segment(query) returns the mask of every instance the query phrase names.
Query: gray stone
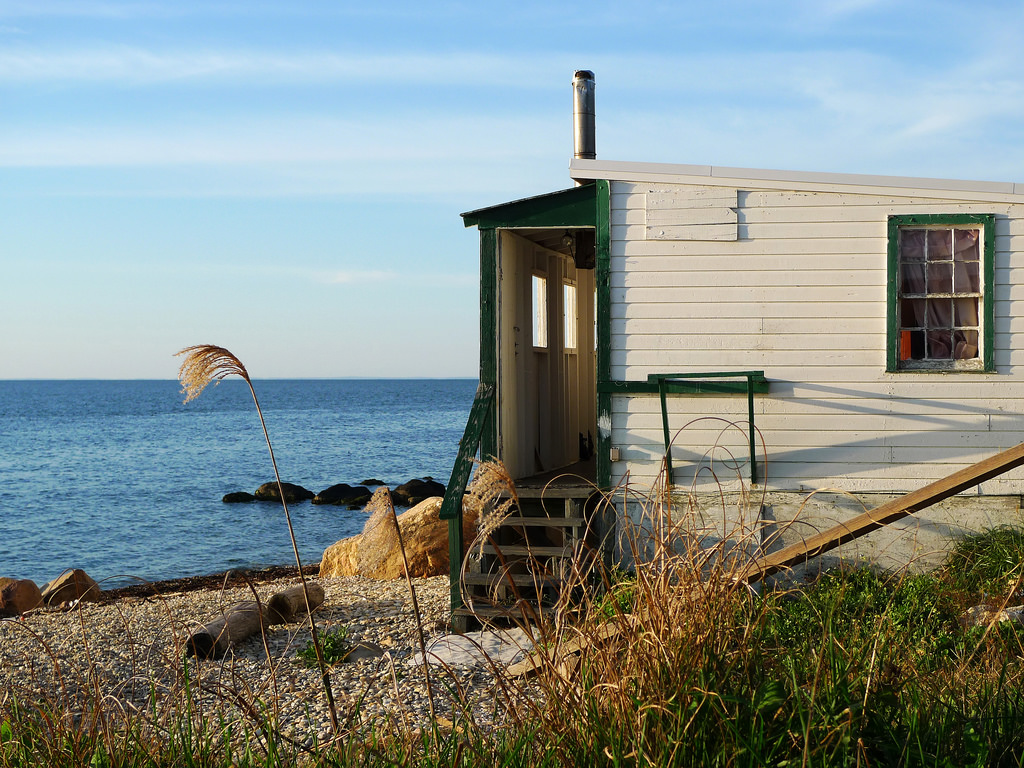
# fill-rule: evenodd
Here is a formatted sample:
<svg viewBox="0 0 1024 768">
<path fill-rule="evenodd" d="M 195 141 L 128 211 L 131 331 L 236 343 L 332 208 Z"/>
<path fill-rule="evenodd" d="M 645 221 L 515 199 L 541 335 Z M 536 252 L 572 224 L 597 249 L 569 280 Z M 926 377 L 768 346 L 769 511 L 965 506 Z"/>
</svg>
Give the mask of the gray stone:
<svg viewBox="0 0 1024 768">
<path fill-rule="evenodd" d="M 360 486 L 352 486 L 342 483 L 333 485 L 317 494 L 312 500 L 313 505 L 332 505 L 341 506 L 362 505 L 369 501 L 372 495 L 368 488 Z"/>
<path fill-rule="evenodd" d="M 222 503 L 251 503 L 257 501 L 256 496 L 247 492 L 240 491 L 226 494 L 222 499 Z"/>
<path fill-rule="evenodd" d="M 369 642 L 360 642 L 355 645 L 344 658 L 344 663 L 352 663 L 364 660 L 376 658 L 383 656 L 385 652 L 379 645 Z"/>
<path fill-rule="evenodd" d="M 1008 607 L 1001 609 L 987 605 L 977 605 L 968 609 L 961 618 L 961 622 L 965 627 L 982 626 L 995 623 L 1010 622 L 1024 625 L 1024 605 Z"/>
<path fill-rule="evenodd" d="M 294 503 L 313 499 L 316 494 L 301 486 L 290 483 L 281 482 L 284 493 L 286 503 Z M 264 501 L 273 501 L 280 502 L 281 500 L 277 482 L 272 481 L 261 485 L 254 494 L 257 500 Z"/>
<path fill-rule="evenodd" d="M 532 650 L 533 645 L 528 634 L 519 627 L 507 630 L 499 631 L 487 630 L 442 636 L 431 642 L 427 647 L 426 657 L 429 664 L 448 666 L 506 666 L 522 660 Z M 407 664 L 411 666 L 423 664 L 423 652 L 416 652 Z"/>
<path fill-rule="evenodd" d="M 422 479 L 414 479 L 400 485 L 391 492 L 392 498 L 396 506 L 403 506 L 412 507 L 431 497 L 444 497 L 446 490 L 445 486 L 429 477 Z"/>
</svg>

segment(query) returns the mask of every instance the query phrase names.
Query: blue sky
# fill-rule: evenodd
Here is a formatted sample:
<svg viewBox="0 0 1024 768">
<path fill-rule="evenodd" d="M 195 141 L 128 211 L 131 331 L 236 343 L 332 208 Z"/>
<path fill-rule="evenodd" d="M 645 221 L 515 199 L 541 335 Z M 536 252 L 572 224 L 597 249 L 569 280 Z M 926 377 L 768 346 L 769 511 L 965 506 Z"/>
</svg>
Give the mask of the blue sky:
<svg viewBox="0 0 1024 768">
<path fill-rule="evenodd" d="M 580 67 L 596 72 L 598 157 L 609 159 L 1024 182 L 1024 6 L 1017 2 L 822 0 L 766 2 L 419 2 L 0 0 L 0 378 L 174 378 L 176 350 L 194 343 L 216 343 L 234 350 L 255 377 L 475 376 L 477 368 L 477 232 L 463 229 L 459 212 L 570 186 L 571 76 Z"/>
</svg>

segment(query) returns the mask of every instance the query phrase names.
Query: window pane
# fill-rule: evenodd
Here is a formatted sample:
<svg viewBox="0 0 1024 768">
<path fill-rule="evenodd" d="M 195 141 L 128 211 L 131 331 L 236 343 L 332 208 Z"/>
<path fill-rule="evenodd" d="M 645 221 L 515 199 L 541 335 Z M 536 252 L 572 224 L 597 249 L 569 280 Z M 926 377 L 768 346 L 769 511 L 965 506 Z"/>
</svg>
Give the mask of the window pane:
<svg viewBox="0 0 1024 768">
<path fill-rule="evenodd" d="M 901 303 L 901 313 L 900 324 L 902 328 L 919 328 L 924 327 L 925 323 L 927 302 L 922 299 L 904 299 Z"/>
<path fill-rule="evenodd" d="M 951 259 L 952 255 L 952 230 L 946 229 L 939 230 L 928 230 L 927 235 L 927 258 L 929 261 L 936 260 Z"/>
<path fill-rule="evenodd" d="M 960 260 L 978 260 L 980 256 L 979 252 L 980 230 L 975 229 L 967 230 L 958 230 L 954 231 L 954 237 L 955 259 Z"/>
<path fill-rule="evenodd" d="M 548 335 L 547 291 L 546 278 L 539 275 L 533 275 L 533 347 L 546 348 L 548 344 Z"/>
<path fill-rule="evenodd" d="M 568 283 L 563 283 L 563 290 L 564 334 L 564 349 L 575 350 L 577 347 L 577 301 L 576 286 Z"/>
<path fill-rule="evenodd" d="M 954 263 L 954 291 L 958 293 L 976 293 L 980 292 L 980 262 L 976 261 L 958 261 Z"/>
<path fill-rule="evenodd" d="M 954 358 L 959 360 L 974 359 L 978 357 L 978 331 L 954 331 Z"/>
<path fill-rule="evenodd" d="M 938 328 L 949 329 L 953 327 L 953 299 L 939 298 L 935 298 L 927 300 L 927 326 L 930 328 Z"/>
<path fill-rule="evenodd" d="M 977 327 L 979 324 L 979 299 L 976 297 L 960 298 L 954 300 L 954 325 L 957 327 Z"/>
<path fill-rule="evenodd" d="M 922 330 L 907 331 L 910 339 L 910 343 L 909 358 L 916 360 L 924 359 L 925 355 L 925 332 Z"/>
<path fill-rule="evenodd" d="M 928 262 L 928 293 L 952 293 L 952 262 Z"/>
<path fill-rule="evenodd" d="M 952 359 L 952 332 L 948 330 L 933 330 L 927 332 L 927 358 L 935 360 L 945 360 Z"/>
<path fill-rule="evenodd" d="M 900 269 L 901 277 L 901 293 L 905 295 L 910 294 L 923 294 L 926 292 L 925 273 L 925 264 L 922 262 L 911 262 L 902 264 Z"/>
<path fill-rule="evenodd" d="M 917 229 L 905 229 L 900 231 L 900 240 L 899 251 L 901 260 L 906 261 L 923 261 L 925 257 L 925 252 L 924 248 L 926 231 Z"/>
</svg>

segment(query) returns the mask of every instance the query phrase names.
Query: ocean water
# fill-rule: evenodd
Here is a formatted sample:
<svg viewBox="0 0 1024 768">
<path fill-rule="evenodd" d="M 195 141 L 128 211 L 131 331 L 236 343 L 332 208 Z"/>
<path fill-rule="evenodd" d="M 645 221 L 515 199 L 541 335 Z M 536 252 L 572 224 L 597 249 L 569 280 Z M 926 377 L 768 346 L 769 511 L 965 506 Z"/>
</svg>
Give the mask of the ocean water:
<svg viewBox="0 0 1024 768">
<path fill-rule="evenodd" d="M 275 475 L 250 392 L 242 380 L 228 378 L 185 405 L 177 381 L 0 381 L 0 576 L 31 578 L 41 585 L 68 568 L 82 568 L 107 588 L 132 582 L 295 563 L 280 503 L 223 504 L 222 495 L 239 489 L 251 492 Z M 475 380 L 267 380 L 254 382 L 283 479 L 317 492 L 336 483 L 356 484 L 373 477 L 394 486 L 413 478 L 429 476 L 445 484 L 450 476 L 476 387 Z M 326 545 L 360 531 L 366 518 L 362 512 L 304 502 L 289 506 L 302 563 L 318 562 Z"/>
</svg>

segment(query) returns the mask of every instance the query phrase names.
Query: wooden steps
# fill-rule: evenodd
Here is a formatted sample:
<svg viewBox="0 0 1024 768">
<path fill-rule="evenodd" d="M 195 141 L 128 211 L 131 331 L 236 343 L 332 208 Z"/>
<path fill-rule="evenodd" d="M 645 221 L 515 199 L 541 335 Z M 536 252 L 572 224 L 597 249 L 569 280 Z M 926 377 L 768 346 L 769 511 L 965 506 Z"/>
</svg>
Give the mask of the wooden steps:
<svg viewBox="0 0 1024 768">
<path fill-rule="evenodd" d="M 594 542 L 587 502 L 593 494 L 593 487 L 553 486 L 518 492 L 518 507 L 513 514 L 505 518 L 481 548 L 474 547 L 481 557 L 463 577 L 461 590 L 464 607 L 454 612 L 455 617 L 471 617 L 480 622 L 508 623 L 541 618 L 557 604 L 564 588 L 577 586 L 579 579 L 568 583 L 564 575 L 578 573 L 580 566 L 576 558 L 589 558 Z"/>
<path fill-rule="evenodd" d="M 560 518 L 536 516 L 509 516 L 503 521 L 502 525 L 506 527 L 532 526 L 535 527 L 546 527 L 583 526 L 586 522 L 583 517 L 564 517 Z"/>
<path fill-rule="evenodd" d="M 512 584 L 519 587 L 527 587 L 542 586 L 559 587 L 564 583 L 564 579 L 552 576 L 539 576 L 532 574 L 510 573 L 472 573 L 464 575 L 462 580 L 464 584 L 476 586 L 481 585 L 489 586 L 499 581 L 505 584 Z"/>
<path fill-rule="evenodd" d="M 496 545 L 488 544 L 482 546 L 482 553 L 491 554 L 507 559 L 513 556 L 524 557 L 536 560 L 543 558 L 564 558 L 567 553 L 565 547 L 536 546 L 527 544 L 519 545 Z"/>
</svg>

